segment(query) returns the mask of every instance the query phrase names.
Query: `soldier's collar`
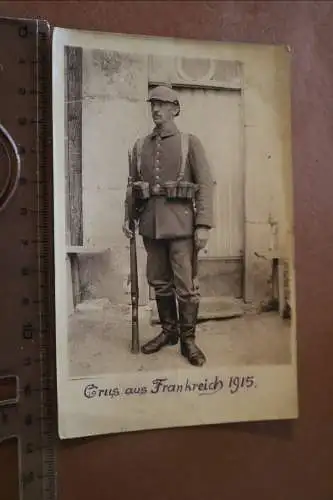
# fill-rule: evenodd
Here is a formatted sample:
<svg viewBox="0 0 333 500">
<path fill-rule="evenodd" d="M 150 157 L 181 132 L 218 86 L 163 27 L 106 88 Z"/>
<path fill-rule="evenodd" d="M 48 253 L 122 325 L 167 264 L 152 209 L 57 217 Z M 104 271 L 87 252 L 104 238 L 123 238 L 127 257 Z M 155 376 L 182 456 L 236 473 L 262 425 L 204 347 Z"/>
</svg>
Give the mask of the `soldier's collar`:
<svg viewBox="0 0 333 500">
<path fill-rule="evenodd" d="M 176 125 L 172 122 L 170 122 L 164 127 L 160 130 L 155 127 L 152 132 L 151 135 L 152 138 L 156 137 L 158 135 L 163 138 L 166 137 L 178 134 L 180 132 L 179 131 Z"/>
</svg>

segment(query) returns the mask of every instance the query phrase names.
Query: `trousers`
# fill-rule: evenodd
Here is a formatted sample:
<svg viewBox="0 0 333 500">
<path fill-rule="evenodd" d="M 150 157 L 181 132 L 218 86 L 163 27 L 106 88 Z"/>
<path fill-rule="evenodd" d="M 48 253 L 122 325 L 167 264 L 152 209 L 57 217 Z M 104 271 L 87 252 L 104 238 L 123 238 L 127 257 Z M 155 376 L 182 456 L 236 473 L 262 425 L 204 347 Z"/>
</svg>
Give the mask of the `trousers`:
<svg viewBox="0 0 333 500">
<path fill-rule="evenodd" d="M 200 293 L 196 270 L 197 253 L 194 246 L 194 241 L 192 237 L 179 238 L 175 239 L 151 239 L 144 237 L 143 241 L 147 254 L 147 266 L 146 271 L 148 284 L 154 289 L 156 296 L 167 296 L 175 294 L 178 300 L 187 302 L 198 303 L 200 298 Z"/>
</svg>

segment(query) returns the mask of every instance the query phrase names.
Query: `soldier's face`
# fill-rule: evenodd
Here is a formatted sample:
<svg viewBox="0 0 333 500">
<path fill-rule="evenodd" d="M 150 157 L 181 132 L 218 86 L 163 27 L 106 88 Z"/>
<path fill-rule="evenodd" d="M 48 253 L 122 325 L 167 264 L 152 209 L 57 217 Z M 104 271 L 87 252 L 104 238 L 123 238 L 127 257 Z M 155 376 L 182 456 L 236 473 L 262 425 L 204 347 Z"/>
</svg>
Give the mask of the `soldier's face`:
<svg viewBox="0 0 333 500">
<path fill-rule="evenodd" d="M 156 100 L 151 102 L 151 111 L 153 120 L 156 125 L 159 126 L 172 120 L 173 120 L 177 112 L 177 108 L 175 104 Z"/>
</svg>

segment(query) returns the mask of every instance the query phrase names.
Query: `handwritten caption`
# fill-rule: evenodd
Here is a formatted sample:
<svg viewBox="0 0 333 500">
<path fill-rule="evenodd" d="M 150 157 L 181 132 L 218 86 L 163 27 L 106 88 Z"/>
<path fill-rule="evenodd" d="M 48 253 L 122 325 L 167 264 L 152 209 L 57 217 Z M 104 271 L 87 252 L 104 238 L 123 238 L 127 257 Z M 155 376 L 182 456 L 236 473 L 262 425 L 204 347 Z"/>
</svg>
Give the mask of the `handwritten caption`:
<svg viewBox="0 0 333 500">
<path fill-rule="evenodd" d="M 171 383 L 167 377 L 157 378 L 153 379 L 150 386 L 143 385 L 122 387 L 114 387 L 104 388 L 92 383 L 86 385 L 83 389 L 83 396 L 88 399 L 111 398 L 118 398 L 124 396 L 140 396 L 149 394 L 156 395 L 170 393 L 196 393 L 199 395 L 212 395 L 221 391 L 225 391 L 233 394 L 254 389 L 257 387 L 254 376 L 229 376 L 224 379 L 216 375 L 213 379 L 206 378 L 199 382 L 191 382 L 188 378 L 182 383 Z"/>
</svg>

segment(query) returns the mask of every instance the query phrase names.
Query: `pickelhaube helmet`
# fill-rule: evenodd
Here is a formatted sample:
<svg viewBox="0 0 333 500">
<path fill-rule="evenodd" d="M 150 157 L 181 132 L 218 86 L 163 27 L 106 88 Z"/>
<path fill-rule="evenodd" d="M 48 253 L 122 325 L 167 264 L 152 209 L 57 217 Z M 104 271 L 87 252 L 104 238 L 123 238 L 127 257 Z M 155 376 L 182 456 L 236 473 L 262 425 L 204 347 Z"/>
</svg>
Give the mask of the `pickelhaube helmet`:
<svg viewBox="0 0 333 500">
<path fill-rule="evenodd" d="M 151 101 L 157 100 L 163 102 L 168 102 L 176 104 L 178 107 L 180 106 L 178 96 L 174 89 L 173 90 L 171 86 L 165 85 L 159 85 L 150 90 L 147 102 L 153 102 Z M 179 109 L 177 114 L 178 115 L 179 113 Z"/>
</svg>

